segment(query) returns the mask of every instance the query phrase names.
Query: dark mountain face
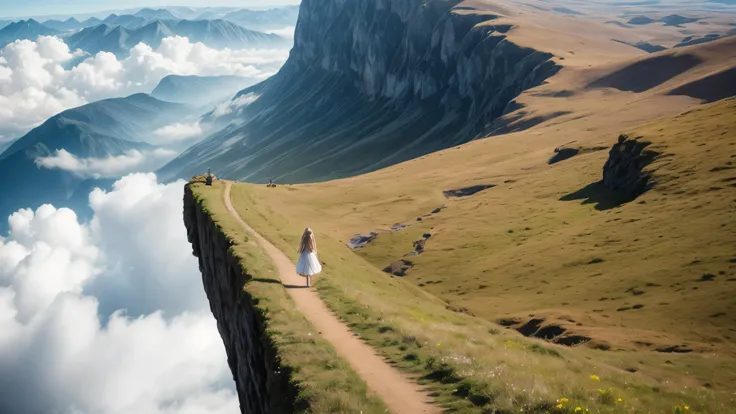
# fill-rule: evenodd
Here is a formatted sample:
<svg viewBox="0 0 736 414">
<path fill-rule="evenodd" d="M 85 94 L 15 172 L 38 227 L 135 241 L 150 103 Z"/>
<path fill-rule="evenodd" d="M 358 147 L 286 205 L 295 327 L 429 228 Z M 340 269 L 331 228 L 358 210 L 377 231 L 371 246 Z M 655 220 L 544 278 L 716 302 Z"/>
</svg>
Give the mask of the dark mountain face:
<svg viewBox="0 0 736 414">
<path fill-rule="evenodd" d="M 59 35 L 59 31 L 45 26 L 33 19 L 11 23 L 2 29 L 0 29 L 0 48 L 1 48 L 17 40 L 35 40 L 40 36 L 44 36 Z"/>
<path fill-rule="evenodd" d="M 513 44 L 504 34 L 510 28 L 502 25 L 478 24 L 497 18 L 489 13 L 455 13 L 453 9 L 460 1 L 389 0 L 381 3 L 365 0 L 351 2 L 304 0 L 301 6 L 294 47 L 286 64 L 275 77 L 239 93 L 231 121 L 238 124 L 211 136 L 184 153 L 160 171 L 164 178 L 190 177 L 211 167 L 219 177 L 260 182 L 275 178 L 282 182 L 320 181 L 364 173 L 468 141 L 484 133 L 522 91 L 537 85 L 560 69 L 550 59 L 552 55 Z"/>
<path fill-rule="evenodd" d="M 0 155 L 0 174 L 8 178 L 0 182 L 0 192 L 9 196 L 0 198 L 0 217 L 5 217 L 21 208 L 36 208 L 44 203 L 51 203 L 58 207 L 72 207 L 83 216 L 88 212 L 87 199 L 88 193 L 81 191 L 99 182 L 87 174 L 40 166 L 39 159 L 57 155 L 57 151 L 63 150 L 80 159 L 115 157 L 124 156 L 134 150 L 144 153 L 157 149 L 144 141 L 157 129 L 181 119 L 192 111 L 187 106 L 159 101 L 147 95 L 139 94 L 124 98 L 110 99 L 97 102 L 63 112 L 53 117 L 18 140 Z M 7 222 L 3 220 L 0 224 L 0 231 L 7 231 Z M 109 181 L 102 179 L 101 184 Z"/>
</svg>

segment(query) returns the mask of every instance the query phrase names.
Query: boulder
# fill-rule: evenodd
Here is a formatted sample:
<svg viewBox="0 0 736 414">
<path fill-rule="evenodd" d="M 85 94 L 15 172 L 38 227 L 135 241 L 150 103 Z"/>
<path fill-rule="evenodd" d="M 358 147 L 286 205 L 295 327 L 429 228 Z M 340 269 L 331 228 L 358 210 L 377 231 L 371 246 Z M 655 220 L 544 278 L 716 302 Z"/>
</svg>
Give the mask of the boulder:
<svg viewBox="0 0 736 414">
<path fill-rule="evenodd" d="M 630 138 L 626 135 L 620 135 L 616 144 L 611 148 L 608 159 L 603 168 L 603 184 L 606 188 L 624 193 L 632 198 L 639 196 L 651 187 L 651 173 L 643 169 L 652 162 L 660 154 L 646 148 L 652 143 Z"/>
</svg>

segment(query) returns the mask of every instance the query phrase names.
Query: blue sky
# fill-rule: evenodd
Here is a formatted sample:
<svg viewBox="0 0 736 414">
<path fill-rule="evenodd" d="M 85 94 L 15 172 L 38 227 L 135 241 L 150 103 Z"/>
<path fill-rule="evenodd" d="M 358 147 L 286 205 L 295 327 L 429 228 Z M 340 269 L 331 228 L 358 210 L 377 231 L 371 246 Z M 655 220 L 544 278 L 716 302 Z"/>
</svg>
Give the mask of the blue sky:
<svg viewBox="0 0 736 414">
<path fill-rule="evenodd" d="M 197 7 L 220 6 L 262 8 L 268 6 L 272 7 L 291 4 L 298 4 L 300 0 L 173 0 L 66 0 L 62 1 L 58 0 L 0 0 L 0 17 L 18 17 L 48 15 L 66 15 L 88 13 L 117 9 L 170 6 L 184 6 Z"/>
</svg>

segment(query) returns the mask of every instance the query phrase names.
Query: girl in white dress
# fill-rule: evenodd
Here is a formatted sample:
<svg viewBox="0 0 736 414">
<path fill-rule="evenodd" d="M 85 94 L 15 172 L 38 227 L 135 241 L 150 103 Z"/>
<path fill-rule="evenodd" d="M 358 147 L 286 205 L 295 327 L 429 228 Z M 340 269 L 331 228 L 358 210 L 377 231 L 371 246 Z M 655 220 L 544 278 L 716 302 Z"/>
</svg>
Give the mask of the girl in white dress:
<svg viewBox="0 0 736 414">
<path fill-rule="evenodd" d="M 300 254 L 296 268 L 296 273 L 306 278 L 306 286 L 310 287 L 311 277 L 321 272 L 322 268 L 317 256 L 317 249 L 315 237 L 313 232 L 310 228 L 306 228 L 301 239 L 300 246 L 298 252 Z"/>
</svg>

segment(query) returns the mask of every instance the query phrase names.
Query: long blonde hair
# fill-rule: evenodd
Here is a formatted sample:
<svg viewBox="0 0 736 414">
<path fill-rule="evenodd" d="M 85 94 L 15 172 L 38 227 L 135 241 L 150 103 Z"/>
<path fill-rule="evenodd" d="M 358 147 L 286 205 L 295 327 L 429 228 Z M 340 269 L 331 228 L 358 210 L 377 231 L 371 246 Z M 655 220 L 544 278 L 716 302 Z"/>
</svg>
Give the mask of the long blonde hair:
<svg viewBox="0 0 736 414">
<path fill-rule="evenodd" d="M 298 253 L 307 252 L 315 252 L 316 254 L 317 249 L 315 237 L 313 232 L 310 228 L 306 228 L 302 236 Z"/>
</svg>

